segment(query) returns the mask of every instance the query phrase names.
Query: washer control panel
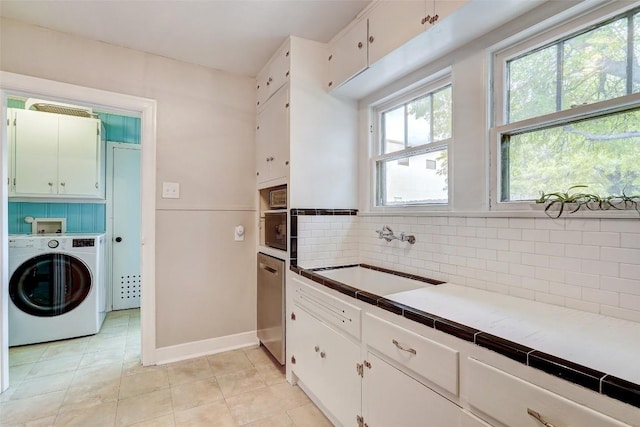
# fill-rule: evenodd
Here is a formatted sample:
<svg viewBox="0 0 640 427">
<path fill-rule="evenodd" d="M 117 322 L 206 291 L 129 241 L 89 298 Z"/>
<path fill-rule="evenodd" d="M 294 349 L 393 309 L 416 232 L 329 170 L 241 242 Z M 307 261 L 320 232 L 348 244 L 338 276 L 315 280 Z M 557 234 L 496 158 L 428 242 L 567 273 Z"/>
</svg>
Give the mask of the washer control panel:
<svg viewBox="0 0 640 427">
<path fill-rule="evenodd" d="M 72 242 L 72 246 L 75 247 L 94 247 L 95 245 L 95 239 L 91 238 L 74 238 Z"/>
</svg>

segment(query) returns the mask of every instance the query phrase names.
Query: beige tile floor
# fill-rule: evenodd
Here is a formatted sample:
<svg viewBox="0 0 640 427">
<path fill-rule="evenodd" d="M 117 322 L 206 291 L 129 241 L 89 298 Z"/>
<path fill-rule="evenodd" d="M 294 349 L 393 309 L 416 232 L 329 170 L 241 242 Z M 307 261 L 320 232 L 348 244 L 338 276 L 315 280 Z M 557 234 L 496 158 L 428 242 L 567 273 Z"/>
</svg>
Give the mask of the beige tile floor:
<svg viewBox="0 0 640 427">
<path fill-rule="evenodd" d="M 14 348 L 10 348 L 10 388 L 0 395 L 0 426 L 130 426 L 279 426 L 322 427 L 332 425 L 300 389 L 287 383 L 279 366 L 259 347 L 237 350 L 155 367 L 141 367 L 140 362 L 140 327 L 139 310 L 110 312 L 99 334 L 93 336 Z"/>
</svg>

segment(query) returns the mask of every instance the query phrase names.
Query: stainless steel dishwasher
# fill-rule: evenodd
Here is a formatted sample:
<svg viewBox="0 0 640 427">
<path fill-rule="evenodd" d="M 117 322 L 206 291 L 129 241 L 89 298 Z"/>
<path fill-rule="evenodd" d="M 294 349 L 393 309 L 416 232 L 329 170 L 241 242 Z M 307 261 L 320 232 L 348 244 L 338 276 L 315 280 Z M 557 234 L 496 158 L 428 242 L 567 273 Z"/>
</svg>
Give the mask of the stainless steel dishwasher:
<svg viewBox="0 0 640 427">
<path fill-rule="evenodd" d="M 258 252 L 257 279 L 257 334 L 260 341 L 282 366 L 285 362 L 285 316 L 284 312 L 285 304 L 285 261 Z"/>
</svg>

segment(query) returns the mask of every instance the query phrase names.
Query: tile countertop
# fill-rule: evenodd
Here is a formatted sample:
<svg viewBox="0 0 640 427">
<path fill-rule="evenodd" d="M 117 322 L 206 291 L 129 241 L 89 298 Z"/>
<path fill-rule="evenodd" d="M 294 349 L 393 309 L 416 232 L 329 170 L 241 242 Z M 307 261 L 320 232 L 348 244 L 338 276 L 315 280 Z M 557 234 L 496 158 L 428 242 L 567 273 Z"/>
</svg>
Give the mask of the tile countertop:
<svg viewBox="0 0 640 427">
<path fill-rule="evenodd" d="M 457 285 L 445 282 L 445 284 L 386 295 L 387 299 L 457 322 L 534 349 L 640 384 L 640 364 L 637 359 L 640 352 L 640 324 L 633 322 L 580 311 Z"/>
<path fill-rule="evenodd" d="M 307 270 L 293 265 L 291 270 L 337 291 L 466 340 L 501 353 L 510 358 L 631 404 L 640 408 L 640 364 L 637 359 L 640 352 L 640 323 L 605 316 L 448 283 L 433 284 L 425 283 L 425 279 L 365 265 Z M 386 287 L 379 281 L 388 282 L 400 282 Z M 409 278 L 423 280 L 419 284 Z"/>
</svg>

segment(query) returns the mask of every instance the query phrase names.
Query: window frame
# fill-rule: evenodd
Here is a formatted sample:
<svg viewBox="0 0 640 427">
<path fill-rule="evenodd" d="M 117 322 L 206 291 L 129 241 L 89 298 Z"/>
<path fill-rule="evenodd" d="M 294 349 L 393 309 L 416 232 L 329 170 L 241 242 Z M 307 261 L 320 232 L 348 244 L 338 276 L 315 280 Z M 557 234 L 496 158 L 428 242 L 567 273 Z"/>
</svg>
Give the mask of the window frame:
<svg viewBox="0 0 640 427">
<path fill-rule="evenodd" d="M 371 104 L 369 109 L 371 118 L 369 167 L 370 173 L 370 212 L 389 212 L 400 211 L 404 212 L 435 211 L 443 211 L 450 210 L 452 205 L 452 191 L 451 178 L 453 159 L 451 146 L 454 140 L 454 99 L 451 73 L 448 69 L 446 74 L 436 73 L 436 77 L 409 91 L 394 94 L 378 103 Z M 378 162 L 396 160 L 440 150 L 447 149 L 447 203 L 412 203 L 385 205 L 380 203 L 379 187 L 382 179 L 378 172 Z M 451 86 L 451 134 L 449 138 L 385 154 L 381 154 L 383 150 L 382 131 L 382 113 L 386 112 L 420 98 L 434 93 L 448 86 Z"/>
<path fill-rule="evenodd" d="M 490 96 L 492 110 L 489 117 L 493 126 L 489 129 L 490 169 L 490 177 L 491 181 L 489 203 L 490 211 L 510 211 L 537 210 L 540 205 L 532 201 L 502 201 L 502 167 L 501 142 L 504 136 L 566 124 L 575 121 L 595 118 L 640 108 L 640 93 L 628 94 L 617 98 L 596 102 L 509 123 L 507 122 L 508 80 L 507 64 L 511 60 L 562 40 L 608 23 L 613 19 L 639 7 L 639 2 L 621 5 L 613 2 L 567 20 L 562 24 L 541 30 L 536 36 L 518 40 L 509 44 L 490 51 L 490 65 L 492 69 L 490 74 L 492 90 Z M 582 214 L 588 216 L 611 216 L 612 212 L 590 211 Z M 627 212 L 618 212 L 612 214 L 626 216 Z"/>
</svg>

